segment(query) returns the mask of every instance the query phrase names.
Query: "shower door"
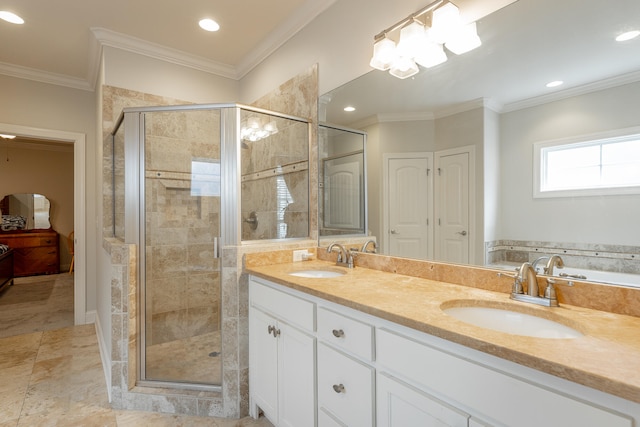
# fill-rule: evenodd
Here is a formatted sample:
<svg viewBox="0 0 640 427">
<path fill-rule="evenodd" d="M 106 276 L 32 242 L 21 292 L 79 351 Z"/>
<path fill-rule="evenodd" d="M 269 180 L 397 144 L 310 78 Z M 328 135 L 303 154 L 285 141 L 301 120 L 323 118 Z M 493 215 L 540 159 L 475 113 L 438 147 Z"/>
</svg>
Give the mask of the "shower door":
<svg viewBox="0 0 640 427">
<path fill-rule="evenodd" d="M 220 232 L 221 182 L 220 109 L 178 109 L 143 112 L 144 205 L 142 235 L 143 248 L 141 295 L 142 302 L 141 353 L 140 380 L 146 381 L 200 385 L 221 385 L 220 297 L 221 261 L 218 257 Z"/>
</svg>

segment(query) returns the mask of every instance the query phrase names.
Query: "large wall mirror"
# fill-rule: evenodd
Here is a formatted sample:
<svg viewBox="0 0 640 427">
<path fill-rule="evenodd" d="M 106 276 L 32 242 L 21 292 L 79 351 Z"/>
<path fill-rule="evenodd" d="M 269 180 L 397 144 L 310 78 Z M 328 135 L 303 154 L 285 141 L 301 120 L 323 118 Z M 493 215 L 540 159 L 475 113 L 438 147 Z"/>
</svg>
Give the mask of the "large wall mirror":
<svg viewBox="0 0 640 427">
<path fill-rule="evenodd" d="M 561 252 L 567 264 L 593 269 L 640 274 L 640 194 L 633 191 L 623 194 L 587 195 L 564 195 L 560 197 L 538 197 L 535 193 L 537 174 L 534 165 L 536 147 L 561 141 L 586 141 L 640 133 L 640 38 L 616 42 L 615 37 L 629 30 L 640 30 L 640 3 L 636 0 L 613 0 L 605 4 L 575 0 L 519 0 L 477 21 L 477 29 L 483 46 L 459 56 L 448 53 L 448 61 L 403 80 L 382 71 L 372 71 L 320 97 L 320 114 L 329 122 L 367 132 L 368 203 L 370 233 L 378 238 L 381 253 L 476 265 L 513 265 L 550 253 Z M 390 184 L 397 166 L 390 161 L 404 158 L 419 159 L 426 176 L 405 186 L 416 193 L 403 194 L 407 204 L 389 203 L 389 192 L 404 192 Z M 394 218 L 414 221 L 409 213 L 425 211 L 423 233 L 427 242 L 421 253 L 408 236 L 398 246 L 395 240 L 404 238 Z M 344 112 L 345 106 L 354 106 L 356 111 Z M 561 85 L 546 85 L 553 81 L 563 81 Z"/>
</svg>

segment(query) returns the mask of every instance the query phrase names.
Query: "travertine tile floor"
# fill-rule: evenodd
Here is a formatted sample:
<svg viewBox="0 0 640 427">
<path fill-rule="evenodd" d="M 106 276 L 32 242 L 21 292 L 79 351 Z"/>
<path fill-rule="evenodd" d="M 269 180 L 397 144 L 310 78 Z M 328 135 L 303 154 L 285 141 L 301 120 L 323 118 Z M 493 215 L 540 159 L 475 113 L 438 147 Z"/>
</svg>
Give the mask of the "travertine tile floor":
<svg viewBox="0 0 640 427">
<path fill-rule="evenodd" d="M 21 299 L 20 293 L 21 287 L 16 287 L 11 294 L 0 293 L 0 318 L 12 319 L 16 333 L 11 333 L 11 328 L 2 329 L 4 334 L 0 341 L 0 427 L 37 426 L 160 426 L 269 427 L 273 426 L 265 419 L 255 420 L 249 418 L 234 420 L 118 410 L 112 409 L 108 401 L 104 372 L 102 368 L 94 325 L 70 326 L 55 329 L 57 321 L 46 321 L 55 318 L 43 314 L 47 309 L 47 304 L 37 304 L 29 310 L 25 299 Z M 43 302 L 43 294 L 54 295 L 55 284 L 50 291 L 43 286 L 37 293 L 37 300 Z M 25 321 L 20 324 L 18 312 L 25 314 Z M 45 325 L 36 326 L 37 318 L 45 320 Z M 7 294 L 16 299 L 9 305 Z M 26 329 L 35 329 L 36 332 L 20 333 Z M 72 306 L 72 293 L 70 302 L 65 303 Z M 18 310 L 10 314 L 14 307 Z M 36 311 L 43 316 L 35 316 Z"/>
<path fill-rule="evenodd" d="M 73 275 L 66 273 L 62 274 L 16 278 L 13 285 L 0 292 L 0 338 L 21 334 L 54 329 L 70 326 L 74 325 L 73 286 Z"/>
</svg>

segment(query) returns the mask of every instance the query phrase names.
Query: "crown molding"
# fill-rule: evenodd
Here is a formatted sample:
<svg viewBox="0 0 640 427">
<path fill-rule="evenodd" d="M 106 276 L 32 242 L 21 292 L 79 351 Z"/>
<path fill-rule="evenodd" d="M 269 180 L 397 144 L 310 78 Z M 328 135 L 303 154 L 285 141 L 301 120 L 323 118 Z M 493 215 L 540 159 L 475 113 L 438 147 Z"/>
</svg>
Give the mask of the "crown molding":
<svg viewBox="0 0 640 427">
<path fill-rule="evenodd" d="M 43 83 L 67 87 L 80 90 L 93 91 L 94 89 L 86 79 L 79 78 L 61 74 L 53 73 L 8 63 L 0 62 L 0 74 L 23 79 L 35 81 Z"/>
<path fill-rule="evenodd" d="M 533 107 L 565 99 L 615 87 L 640 81 L 640 71 L 637 71 L 605 79 L 560 91 L 507 104 L 504 107 L 500 112 L 505 113 Z"/>
<path fill-rule="evenodd" d="M 237 66 L 237 78 L 240 79 L 245 76 L 252 70 L 289 40 L 296 34 L 337 1 L 338 0 L 326 0 L 322 1 L 314 0 L 307 0 L 304 5 L 297 9 L 291 18 L 290 18 L 282 25 L 277 28 L 241 60 Z"/>
<path fill-rule="evenodd" d="M 175 49 L 167 47 L 100 27 L 93 27 L 89 29 L 101 47 L 107 46 L 120 49 L 178 65 L 187 67 L 228 78 L 237 80 L 237 74 L 235 67 L 194 55 Z M 98 54 L 98 62 L 101 55 L 101 49 L 94 49 L 94 61 L 96 61 L 95 55 Z M 97 64 L 90 68 L 97 69 Z"/>
</svg>

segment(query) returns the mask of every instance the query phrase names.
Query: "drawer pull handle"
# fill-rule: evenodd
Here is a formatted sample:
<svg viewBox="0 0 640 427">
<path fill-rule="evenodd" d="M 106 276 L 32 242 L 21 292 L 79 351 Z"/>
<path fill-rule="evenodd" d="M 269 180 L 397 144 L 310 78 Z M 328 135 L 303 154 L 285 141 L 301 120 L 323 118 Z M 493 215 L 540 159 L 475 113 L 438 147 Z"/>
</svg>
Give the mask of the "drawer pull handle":
<svg viewBox="0 0 640 427">
<path fill-rule="evenodd" d="M 48 244 L 52 242 L 51 240 L 46 240 L 45 242 Z"/>
<path fill-rule="evenodd" d="M 55 251 L 51 251 L 47 253 L 50 255 L 52 255 L 56 253 Z"/>
<path fill-rule="evenodd" d="M 345 393 L 345 388 L 343 384 L 336 384 L 338 385 L 333 385 L 333 390 L 337 393 Z"/>
<path fill-rule="evenodd" d="M 332 334 L 335 336 L 333 337 L 340 338 L 345 336 L 344 331 L 342 329 L 336 330 L 338 329 L 333 329 Z"/>
<path fill-rule="evenodd" d="M 278 337 L 280 334 L 280 330 L 278 329 L 274 326 L 269 325 L 268 328 L 268 333 L 273 335 L 274 337 Z"/>
</svg>

